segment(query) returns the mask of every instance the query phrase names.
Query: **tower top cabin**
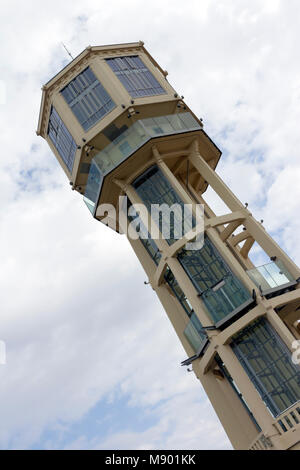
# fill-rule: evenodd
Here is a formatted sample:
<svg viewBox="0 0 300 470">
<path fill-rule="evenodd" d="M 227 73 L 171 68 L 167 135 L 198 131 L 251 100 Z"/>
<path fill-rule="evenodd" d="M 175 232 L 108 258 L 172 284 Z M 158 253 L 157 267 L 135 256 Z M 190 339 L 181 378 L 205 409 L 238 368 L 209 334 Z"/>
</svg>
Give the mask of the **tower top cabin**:
<svg viewBox="0 0 300 470">
<path fill-rule="evenodd" d="M 134 43 L 88 47 L 48 82 L 44 85 L 37 134 L 45 138 L 67 176 L 73 189 L 84 195 L 84 201 L 95 218 L 101 219 L 97 215 L 97 207 L 102 203 L 112 203 L 116 208 L 120 189 L 112 183 L 115 178 L 120 178 L 129 182 L 150 165 L 153 145 L 170 157 L 166 159 L 167 165 L 180 176 L 186 178 L 187 169 L 182 158 L 196 136 L 202 155 L 212 168 L 216 168 L 221 152 L 204 132 L 202 123 L 189 108 L 167 80 L 167 72 L 163 70 L 145 48 L 142 41 Z M 204 179 L 193 175 L 193 168 L 189 168 L 189 184 L 197 186 L 197 193 L 206 191 L 207 184 Z"/>
</svg>

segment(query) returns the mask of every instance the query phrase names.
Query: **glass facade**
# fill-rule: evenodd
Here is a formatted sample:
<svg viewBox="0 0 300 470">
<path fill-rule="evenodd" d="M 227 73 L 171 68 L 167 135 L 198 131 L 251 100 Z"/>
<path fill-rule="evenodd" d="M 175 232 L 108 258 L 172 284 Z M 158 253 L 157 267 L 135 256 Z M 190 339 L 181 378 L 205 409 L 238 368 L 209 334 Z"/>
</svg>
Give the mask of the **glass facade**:
<svg viewBox="0 0 300 470">
<path fill-rule="evenodd" d="M 189 217 L 185 217 L 184 209 L 184 205 L 181 199 L 161 171 L 157 166 L 153 166 L 134 182 L 133 185 L 139 195 L 158 226 L 160 231 L 168 243 L 170 245 L 180 238 L 186 233 L 192 229 L 196 224 L 195 220 L 190 212 Z M 153 205 L 160 206 L 164 204 L 168 205 L 165 212 L 154 207 Z M 173 209 L 171 212 L 168 209 Z"/>
<path fill-rule="evenodd" d="M 284 285 L 294 281 L 294 279 L 288 271 L 280 260 L 276 260 L 275 262 L 269 263 L 247 271 L 247 273 L 254 283 L 264 291 L 268 291 Z"/>
<path fill-rule="evenodd" d="M 168 285 L 189 318 L 189 322 L 184 330 L 184 334 L 192 348 L 193 348 L 196 353 L 200 348 L 202 344 L 206 341 L 207 337 L 198 318 L 194 312 L 190 303 L 178 283 L 171 270 L 167 267 L 164 277 L 166 284 Z M 143 245 L 154 262 L 158 266 L 159 262 L 161 258 L 161 254 L 157 246 L 150 236 L 144 225 L 139 221 L 139 231 L 140 241 Z M 137 215 L 128 215 L 129 222 L 131 222 L 138 216 Z M 129 200 L 128 201 L 129 208 L 131 204 Z"/>
<path fill-rule="evenodd" d="M 243 405 L 252 421 L 256 427 L 259 432 L 261 432 L 261 429 L 254 417 L 254 416 L 244 398 L 237 385 L 231 376 L 225 365 L 218 354 L 215 356 L 215 360 L 224 376 L 235 393 Z"/>
<path fill-rule="evenodd" d="M 48 128 L 48 135 L 68 169 L 71 173 L 73 167 L 77 146 L 72 136 L 64 124 L 62 120 L 53 106 L 51 108 L 49 121 Z"/>
<path fill-rule="evenodd" d="M 125 56 L 114 58 L 106 59 L 106 61 L 131 96 L 136 98 L 141 97 L 165 94 L 166 92 L 160 85 L 156 79 L 138 56 Z"/>
<path fill-rule="evenodd" d="M 215 324 L 224 320 L 237 309 L 246 303 L 252 301 L 252 297 L 248 291 L 239 280 L 231 271 L 209 239 L 205 236 L 203 249 L 195 250 L 189 250 L 183 249 L 178 255 L 178 259 L 194 285 L 202 299 L 211 319 Z M 165 240 L 171 245 L 175 240 L 174 232 L 181 230 L 181 233 L 185 233 L 197 224 L 192 216 L 189 224 L 182 227 L 182 214 L 183 202 L 159 168 L 155 166 L 148 170 L 132 184 L 149 211 L 153 209 L 152 204 L 166 204 L 170 206 L 177 204 L 181 210 L 175 212 L 171 222 L 171 237 Z M 160 212 L 159 227 L 161 230 L 162 216 Z"/>
<path fill-rule="evenodd" d="M 91 168 L 91 175 L 89 175 L 85 192 L 85 201 L 92 213 L 94 212 L 95 205 L 101 190 L 101 185 L 104 177 L 152 138 L 168 135 L 187 132 L 201 129 L 198 123 L 189 112 L 176 114 L 144 119 L 136 122 L 129 128 L 125 127 L 119 135 L 113 139 L 110 143 L 93 158 Z M 94 175 L 96 167 L 100 177 L 95 180 Z M 102 132 L 105 136 L 106 129 Z"/>
<path fill-rule="evenodd" d="M 237 334 L 233 339 L 231 346 L 234 352 L 266 405 L 275 418 L 277 416 L 296 403 L 300 398 L 300 366 L 293 364 L 290 351 L 277 333 L 265 318 L 261 318 L 248 326 Z"/>
<path fill-rule="evenodd" d="M 156 265 L 158 266 L 161 258 L 161 254 L 157 246 L 150 236 L 144 224 L 140 220 L 138 224 L 139 226 L 139 238 L 141 242 Z M 127 197 L 127 204 L 128 202 L 127 211 L 127 217 L 129 222 L 133 222 L 139 215 L 132 209 L 130 200 Z M 131 207 L 130 216 L 129 213 L 129 208 Z M 122 209 L 125 210 L 125 208 Z"/>
<path fill-rule="evenodd" d="M 66 86 L 61 91 L 61 93 L 85 131 L 86 131 L 100 120 L 115 107 L 115 104 L 107 92 L 92 71 L 90 67 L 88 67 L 75 78 Z"/>
</svg>

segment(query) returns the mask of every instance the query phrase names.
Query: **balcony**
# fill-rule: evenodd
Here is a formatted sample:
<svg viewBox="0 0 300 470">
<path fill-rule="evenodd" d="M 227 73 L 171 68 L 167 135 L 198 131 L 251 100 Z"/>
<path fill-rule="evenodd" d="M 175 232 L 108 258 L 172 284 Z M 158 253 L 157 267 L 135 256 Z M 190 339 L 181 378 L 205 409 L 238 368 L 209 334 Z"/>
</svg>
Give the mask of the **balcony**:
<svg viewBox="0 0 300 470">
<path fill-rule="evenodd" d="M 260 290 L 265 297 L 269 298 L 282 292 L 286 290 L 289 290 L 295 286 L 297 282 L 288 271 L 280 260 L 275 261 L 247 271 L 247 273 L 251 279 L 256 285 Z"/>
<path fill-rule="evenodd" d="M 91 212 L 94 213 L 95 209 L 100 193 L 102 184 L 104 177 L 129 157 L 148 141 L 153 138 L 182 133 L 201 129 L 199 124 L 189 112 L 183 113 L 144 119 L 136 121 L 133 125 L 116 138 L 93 158 L 91 164 L 84 196 L 84 201 Z"/>
</svg>

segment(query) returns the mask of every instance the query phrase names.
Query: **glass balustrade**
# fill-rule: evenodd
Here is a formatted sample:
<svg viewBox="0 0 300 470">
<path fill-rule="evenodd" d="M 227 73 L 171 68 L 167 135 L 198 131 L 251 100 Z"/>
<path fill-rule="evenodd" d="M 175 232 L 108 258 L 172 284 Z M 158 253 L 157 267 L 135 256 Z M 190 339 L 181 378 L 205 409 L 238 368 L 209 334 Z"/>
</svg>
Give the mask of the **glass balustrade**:
<svg viewBox="0 0 300 470">
<path fill-rule="evenodd" d="M 131 155 L 139 148 L 152 138 L 186 132 L 200 129 L 200 125 L 194 118 L 190 112 L 183 113 L 144 119 L 137 121 L 109 144 L 105 148 L 95 155 L 92 161 L 85 191 L 84 201 L 93 214 L 98 199 L 104 176 L 108 174 Z"/>
<path fill-rule="evenodd" d="M 267 292 L 272 289 L 276 289 L 276 288 L 295 281 L 292 276 L 281 261 L 277 259 L 277 261 L 269 263 L 247 271 L 247 273 L 251 279 L 263 292 Z"/>
</svg>

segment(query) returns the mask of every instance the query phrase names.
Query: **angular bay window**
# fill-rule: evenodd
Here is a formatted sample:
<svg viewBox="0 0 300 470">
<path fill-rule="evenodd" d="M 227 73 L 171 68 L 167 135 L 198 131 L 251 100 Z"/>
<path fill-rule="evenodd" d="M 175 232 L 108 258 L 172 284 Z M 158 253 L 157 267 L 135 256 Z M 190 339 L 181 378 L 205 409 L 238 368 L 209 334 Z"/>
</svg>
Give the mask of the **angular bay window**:
<svg viewBox="0 0 300 470">
<path fill-rule="evenodd" d="M 72 172 L 77 146 L 72 136 L 64 124 L 62 120 L 53 106 L 51 108 L 49 121 L 48 128 L 48 135 L 63 161 L 70 172 Z"/>
<path fill-rule="evenodd" d="M 234 352 L 271 413 L 276 417 L 290 407 L 299 401 L 300 397 L 300 366 L 293 364 L 290 351 L 277 333 L 265 318 L 261 318 L 248 326 L 238 333 L 233 339 L 231 346 Z"/>
<path fill-rule="evenodd" d="M 166 92 L 138 56 L 126 56 L 124 57 L 119 57 L 107 59 L 105 60 L 118 78 L 132 97 L 138 97 L 151 96 L 165 94 Z"/>
<path fill-rule="evenodd" d="M 85 131 L 86 131 L 100 120 L 115 107 L 115 103 L 94 74 L 89 66 L 76 77 L 66 86 L 61 91 L 61 93 Z"/>
</svg>

